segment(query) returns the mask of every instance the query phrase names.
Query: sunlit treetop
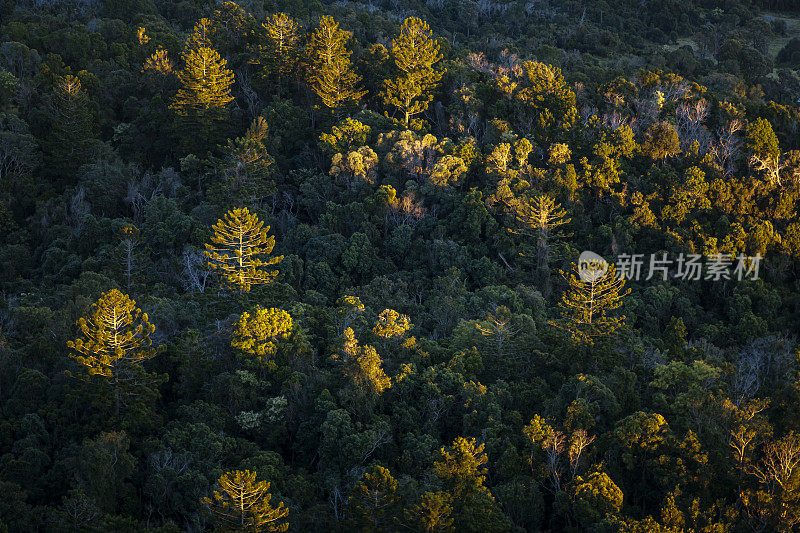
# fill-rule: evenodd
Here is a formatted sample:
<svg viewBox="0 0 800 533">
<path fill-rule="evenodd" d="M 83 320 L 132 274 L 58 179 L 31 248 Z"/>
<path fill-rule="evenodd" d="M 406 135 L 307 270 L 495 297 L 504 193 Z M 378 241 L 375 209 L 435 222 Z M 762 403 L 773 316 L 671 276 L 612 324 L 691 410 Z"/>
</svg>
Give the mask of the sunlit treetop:
<svg viewBox="0 0 800 533">
<path fill-rule="evenodd" d="M 432 38 L 432 33 L 427 23 L 416 17 L 409 17 L 404 21 L 399 35 L 392 43 L 392 55 L 397 71 L 397 76 L 384 81 L 384 100 L 386 104 L 396 107 L 403 114 L 405 126 L 409 126 L 410 117 L 425 111 L 433 98 L 433 92 L 446 70 L 435 66 L 442 58 L 438 42 Z"/>
<path fill-rule="evenodd" d="M 201 503 L 206 506 L 217 529 L 221 531 L 284 532 L 290 527 L 287 518 L 290 510 L 281 502 L 274 508 L 271 503 L 270 482 L 256 480 L 256 472 L 247 470 L 237 471 L 224 473 L 218 480 L 212 497 L 202 498 Z"/>
<path fill-rule="evenodd" d="M 255 214 L 251 214 L 247 208 L 235 208 L 229 212 L 212 227 L 214 231 L 211 242 L 205 245 L 205 255 L 210 269 L 219 275 L 221 284 L 225 287 L 247 293 L 253 285 L 271 283 L 278 274 L 278 270 L 268 270 L 264 268 L 279 264 L 283 260 L 283 255 L 264 259 L 273 249 L 275 242 L 274 236 L 268 236 L 270 227 L 261 222 Z"/>
<path fill-rule="evenodd" d="M 291 334 L 293 329 L 292 317 L 285 310 L 273 308 L 259 308 L 253 313 L 244 312 L 234 326 L 234 331 L 231 343 L 232 347 L 252 356 L 262 364 L 267 364 L 277 351 L 279 342 L 287 340 Z"/>
<path fill-rule="evenodd" d="M 349 327 L 344 331 L 342 351 L 333 357 L 344 362 L 344 371 L 353 381 L 357 388 L 363 392 L 376 395 L 380 395 L 383 391 L 391 387 L 392 381 L 385 373 L 382 367 L 382 360 L 373 346 L 361 346 L 356 338 L 353 330 Z"/>
<path fill-rule="evenodd" d="M 89 315 L 77 322 L 82 335 L 67 345 L 80 355 L 72 355 L 86 370 L 89 375 L 98 375 L 117 378 L 122 367 L 127 364 L 137 364 L 153 357 L 157 352 L 152 347 L 151 335 L 156 328 L 149 322 L 148 315 L 136 307 L 136 302 L 118 290 L 114 289 L 103 294 L 93 306 Z"/>
<path fill-rule="evenodd" d="M 228 106 L 234 99 L 231 93 L 231 87 L 234 82 L 234 74 L 227 66 L 226 60 L 220 57 L 217 51 L 204 45 L 198 48 L 188 47 L 183 54 L 184 68 L 177 74 L 181 85 L 170 107 L 180 116 L 190 116 L 199 115 L 214 118 L 221 118 Z"/>
<path fill-rule="evenodd" d="M 325 106 L 338 111 L 345 106 L 351 106 L 359 101 L 367 92 L 360 88 L 361 78 L 353 69 L 350 58 L 351 52 L 346 46 L 353 33 L 339 29 L 339 24 L 330 16 L 321 16 L 317 29 L 311 34 L 306 52 L 309 63 L 308 77 L 311 88 L 320 99 Z"/>
<path fill-rule="evenodd" d="M 569 286 L 562 296 L 560 304 L 562 319 L 550 322 L 550 324 L 567 331 L 576 342 L 588 344 L 614 333 L 625 325 L 626 316 L 615 313 L 623 305 L 623 298 L 631 292 L 625 288 L 625 280 L 617 277 L 614 264 L 608 264 L 605 272 L 599 267 L 603 265 L 593 265 L 583 279 L 574 273 L 564 276 Z M 576 273 L 579 268 L 576 264 Z"/>
<path fill-rule="evenodd" d="M 166 75 L 172 73 L 174 66 L 174 64 L 170 58 L 167 51 L 159 48 L 150 55 L 145 61 L 142 68 L 142 72 L 149 72 L 156 73 L 160 75 Z"/>
<path fill-rule="evenodd" d="M 377 323 L 372 330 L 375 335 L 388 339 L 402 336 L 410 329 L 411 325 L 408 316 L 403 315 L 392 309 L 385 309 L 378 317 Z"/>
</svg>

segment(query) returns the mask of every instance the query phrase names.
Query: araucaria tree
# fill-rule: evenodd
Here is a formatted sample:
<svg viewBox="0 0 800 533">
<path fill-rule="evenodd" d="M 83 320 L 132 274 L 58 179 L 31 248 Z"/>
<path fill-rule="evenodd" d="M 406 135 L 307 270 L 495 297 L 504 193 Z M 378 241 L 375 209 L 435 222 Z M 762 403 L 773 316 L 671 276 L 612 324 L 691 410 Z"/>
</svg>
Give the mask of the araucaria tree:
<svg viewBox="0 0 800 533">
<path fill-rule="evenodd" d="M 220 276 L 220 281 L 223 286 L 242 292 L 248 292 L 253 285 L 270 283 L 278 274 L 278 270 L 265 270 L 265 268 L 282 262 L 283 256 L 261 259 L 271 253 L 275 243 L 275 236 L 268 236 L 270 227 L 261 222 L 255 214 L 251 214 L 247 208 L 235 208 L 229 212 L 213 226 L 214 235 L 206 246 L 205 254 L 209 268 Z"/>
<path fill-rule="evenodd" d="M 234 73 L 228 69 L 226 61 L 214 49 L 207 47 L 201 47 L 196 49 L 188 48 L 183 53 L 184 68 L 177 74 L 181 85 L 171 106 L 179 116 L 185 117 L 211 119 L 219 119 L 224 118 L 228 105 L 234 100 L 230 93 L 230 89 L 234 82 Z"/>
<path fill-rule="evenodd" d="M 355 105 L 366 92 L 358 88 L 362 78 L 353 70 L 350 59 L 351 51 L 347 49 L 346 45 L 353 33 L 339 29 L 338 23 L 328 16 L 322 16 L 318 27 L 312 34 L 307 48 L 308 66 L 308 81 L 313 91 L 322 101 L 324 105 L 337 111 L 347 105 Z"/>
<path fill-rule="evenodd" d="M 514 205 L 515 217 L 521 228 L 516 230 L 508 229 L 513 233 L 536 237 L 537 241 L 537 268 L 542 269 L 548 267 L 550 244 L 550 239 L 557 235 L 553 233 L 560 227 L 571 221 L 566 212 L 561 205 L 547 195 L 540 195 L 528 201 L 519 201 Z"/>
<path fill-rule="evenodd" d="M 446 70 L 436 68 L 435 64 L 442 59 L 439 46 L 436 40 L 431 38 L 431 31 L 427 23 L 416 17 L 410 17 L 403 22 L 400 34 L 392 43 L 392 55 L 397 71 L 395 78 L 384 81 L 384 100 L 387 105 L 393 106 L 403 113 L 406 127 L 412 116 L 425 111 L 433 98 L 433 92 Z"/>
<path fill-rule="evenodd" d="M 92 137 L 92 118 L 89 106 L 89 99 L 87 93 L 78 77 L 71 75 L 67 75 L 59 78 L 55 86 L 52 102 L 53 122 L 51 132 L 51 142 L 45 146 L 48 157 L 46 161 L 48 166 L 55 174 L 55 180 L 63 180 L 65 175 L 71 175 L 76 168 L 83 162 L 87 153 L 88 143 Z"/>
<path fill-rule="evenodd" d="M 549 323 L 566 331 L 578 342 L 592 344 L 596 339 L 609 336 L 625 325 L 625 315 L 616 316 L 613 312 L 622 306 L 622 300 L 631 290 L 625 288 L 625 280 L 617 278 L 615 267 L 610 263 L 604 273 L 601 265 L 593 264 L 582 272 L 582 276 L 571 274 L 566 278 L 569 286 L 563 295 L 560 303 L 561 319 Z"/>
<path fill-rule="evenodd" d="M 299 26 L 290 16 L 284 13 L 274 13 L 263 25 L 265 45 L 261 48 L 259 62 L 265 66 L 267 75 L 277 77 L 279 87 L 294 72 L 298 61 L 300 38 L 298 32 Z"/>
<path fill-rule="evenodd" d="M 68 346 L 76 353 L 70 354 L 84 369 L 88 376 L 101 376 L 109 380 L 114 391 L 115 399 L 115 411 L 118 415 L 125 396 L 132 391 L 130 387 L 140 381 L 143 376 L 140 364 L 157 354 L 157 349 L 153 348 L 150 336 L 156 328 L 149 322 L 148 315 L 136 307 L 136 302 L 118 290 L 114 289 L 103 294 L 93 306 L 89 315 L 77 322 L 82 335 L 75 340 L 68 342 Z"/>
<path fill-rule="evenodd" d="M 203 498 L 200 502 L 208 507 L 214 523 L 218 530 L 242 532 L 282 532 L 287 530 L 289 525 L 286 519 L 290 511 L 281 501 L 275 508 L 271 504 L 270 482 L 256 481 L 256 472 L 245 471 L 228 472 L 219 478 L 212 497 Z"/>
</svg>

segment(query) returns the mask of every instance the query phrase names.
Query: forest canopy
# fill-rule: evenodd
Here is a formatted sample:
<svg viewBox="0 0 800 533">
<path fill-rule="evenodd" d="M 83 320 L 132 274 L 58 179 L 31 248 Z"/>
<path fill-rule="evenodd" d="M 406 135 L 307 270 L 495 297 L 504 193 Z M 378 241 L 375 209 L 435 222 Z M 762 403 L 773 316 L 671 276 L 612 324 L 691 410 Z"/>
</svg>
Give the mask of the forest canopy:
<svg viewBox="0 0 800 533">
<path fill-rule="evenodd" d="M 151 531 L 689 532 L 795 531 L 800 525 L 800 11 L 791 0 L 410 1 L 335 2 L 170 0 L 0 0 L 0 490 L 0 531 Z"/>
</svg>

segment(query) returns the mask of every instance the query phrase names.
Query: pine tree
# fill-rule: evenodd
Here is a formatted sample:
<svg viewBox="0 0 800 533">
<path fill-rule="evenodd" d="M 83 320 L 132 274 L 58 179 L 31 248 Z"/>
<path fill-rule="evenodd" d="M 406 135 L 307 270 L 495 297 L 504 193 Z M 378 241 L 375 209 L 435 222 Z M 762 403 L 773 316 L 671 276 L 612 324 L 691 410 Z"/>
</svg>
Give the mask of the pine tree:
<svg viewBox="0 0 800 533">
<path fill-rule="evenodd" d="M 222 285 L 242 292 L 248 292 L 253 285 L 270 283 L 278 274 L 277 270 L 267 271 L 262 268 L 281 263 L 283 256 L 272 257 L 266 260 L 261 259 L 272 251 L 275 241 L 274 236 L 268 236 L 270 227 L 261 222 L 255 214 L 251 214 L 247 208 L 235 208 L 229 212 L 212 227 L 215 233 L 210 242 L 206 244 L 205 254 L 209 268 L 220 276 Z"/>
<path fill-rule="evenodd" d="M 183 53 L 184 68 L 177 74 L 181 85 L 170 107 L 180 116 L 189 118 L 218 120 L 225 117 L 228 105 L 234 100 L 231 94 L 231 86 L 234 82 L 234 75 L 227 67 L 225 62 L 213 48 L 202 46 L 198 48 L 187 47 Z"/>
<path fill-rule="evenodd" d="M 143 246 L 140 230 L 133 224 L 126 224 L 121 228 L 120 233 L 121 240 L 117 250 L 118 267 L 125 281 L 125 288 L 130 291 L 139 275 L 143 270 L 148 262 L 148 259 Z"/>
<path fill-rule="evenodd" d="M 449 533 L 456 530 L 453 525 L 451 498 L 449 494 L 441 492 L 427 492 L 422 495 L 419 502 L 411 508 L 406 508 L 404 514 L 406 523 L 415 531 L 419 531 L 427 533 L 441 532 L 442 533 Z"/>
<path fill-rule="evenodd" d="M 487 338 L 492 349 L 496 361 L 500 362 L 511 358 L 515 355 L 513 351 L 513 339 L 519 333 L 520 328 L 513 324 L 510 310 L 505 306 L 499 306 L 495 311 L 488 314 L 485 320 L 476 323 L 476 328 L 483 337 Z"/>
<path fill-rule="evenodd" d="M 274 192 L 275 184 L 269 177 L 274 159 L 266 150 L 265 144 L 268 128 L 266 120 L 262 117 L 256 117 L 243 137 L 229 140 L 224 150 L 224 157 L 214 160 L 217 164 L 215 170 L 215 178 L 208 190 L 209 199 L 218 204 L 230 202 L 236 205 L 259 205 L 265 197 Z"/>
<path fill-rule="evenodd" d="M 212 48 L 212 35 L 214 32 L 213 23 L 207 18 L 201 18 L 195 25 L 192 32 L 187 38 L 183 53 L 185 53 L 190 50 L 197 50 L 201 48 Z"/>
<path fill-rule="evenodd" d="M 581 271 L 577 265 L 576 269 L 581 275 L 570 274 L 567 278 L 569 286 L 563 295 L 560 305 L 561 311 L 561 319 L 549 323 L 566 331 L 578 342 L 592 344 L 595 340 L 612 334 L 625 325 L 625 316 L 615 316 L 611 313 L 622 306 L 622 300 L 631 290 L 624 288 L 625 280 L 617 278 L 614 265 L 608 264 L 604 273 L 601 265 L 594 264 Z"/>
<path fill-rule="evenodd" d="M 416 17 L 410 17 L 403 22 L 400 34 L 392 43 L 392 54 L 398 73 L 394 79 L 385 80 L 384 85 L 385 92 L 384 99 L 385 103 L 396 107 L 403 113 L 406 126 L 412 116 L 425 111 L 433 98 L 432 92 L 437 86 L 445 71 L 435 68 L 434 64 L 442 59 L 439 46 L 435 39 L 431 39 L 431 31 L 427 23 Z"/>
<path fill-rule="evenodd" d="M 457 437 L 450 448 L 440 448 L 441 460 L 434 463 L 434 471 L 448 489 L 453 508 L 456 530 L 482 531 L 481 530 L 500 531 L 510 529 L 507 520 L 502 514 L 492 494 L 485 485 L 488 460 L 484 451 L 485 444 L 477 444 L 474 438 Z"/>
<path fill-rule="evenodd" d="M 277 343 L 288 339 L 292 332 L 293 324 L 291 316 L 284 310 L 273 308 L 258 308 L 253 315 L 245 311 L 234 325 L 233 339 L 231 343 L 232 347 L 252 356 L 261 368 L 270 365 L 272 356 L 277 352 L 278 347 Z"/>
<path fill-rule="evenodd" d="M 124 396 L 130 390 L 130 386 L 141 377 L 141 363 L 156 355 L 157 349 L 153 348 L 150 336 L 156 328 L 149 322 L 148 315 L 136 307 L 136 302 L 118 290 L 114 289 L 103 294 L 93 306 L 90 315 L 77 321 L 82 336 L 73 341 L 68 342 L 68 346 L 77 353 L 71 355 L 84 369 L 89 376 L 101 376 L 110 380 L 115 394 L 117 416 Z"/>
<path fill-rule="evenodd" d="M 399 497 L 396 493 L 397 483 L 389 470 L 381 466 L 377 465 L 363 475 L 351 492 L 348 500 L 347 509 L 351 517 L 348 527 L 360 531 L 391 531 L 399 511 Z"/>
<path fill-rule="evenodd" d="M 319 26 L 312 34 L 307 49 L 309 64 L 308 80 L 312 89 L 327 107 L 339 111 L 343 106 L 356 104 L 366 92 L 357 87 L 362 79 L 355 73 L 350 60 L 351 51 L 347 49 L 346 45 L 353 33 L 339 29 L 339 25 L 330 16 L 321 16 Z"/>
<path fill-rule="evenodd" d="M 238 67 L 250 59 L 250 52 L 256 45 L 255 39 L 258 27 L 258 23 L 251 13 L 233 1 L 227 0 L 218 3 L 211 17 L 211 33 L 212 41 L 224 57 L 228 58 L 230 62 Z"/>
<path fill-rule="evenodd" d="M 46 166 L 58 174 L 71 174 L 84 160 L 87 154 L 88 140 L 92 138 L 92 118 L 89 108 L 89 98 L 78 77 L 71 75 L 67 75 L 59 78 L 54 89 L 52 104 L 53 117 L 52 138 L 52 144 L 49 155 L 50 161 L 45 160 Z"/>
<path fill-rule="evenodd" d="M 267 74 L 277 77 L 279 88 L 293 74 L 298 63 L 300 48 L 299 26 L 291 17 L 284 13 L 275 13 L 267 21 L 262 24 L 265 34 L 265 45 L 261 47 L 259 60 L 267 69 Z"/>
<path fill-rule="evenodd" d="M 290 510 L 281 501 L 276 508 L 269 503 L 272 497 L 269 491 L 271 483 L 263 481 L 256 482 L 256 472 L 245 471 L 228 472 L 219 478 L 212 497 L 205 497 L 201 501 L 209 510 L 216 527 L 220 530 L 242 532 L 285 532 L 290 525 L 286 520 Z"/>
<path fill-rule="evenodd" d="M 561 205 L 547 195 L 540 195 L 529 201 L 522 200 L 515 202 L 513 207 L 516 220 L 521 225 L 521 229 L 516 230 L 508 229 L 513 233 L 536 237 L 537 241 L 537 268 L 542 269 L 548 268 L 549 260 L 550 238 L 558 235 L 553 232 L 571 221 L 566 212 Z"/>
</svg>

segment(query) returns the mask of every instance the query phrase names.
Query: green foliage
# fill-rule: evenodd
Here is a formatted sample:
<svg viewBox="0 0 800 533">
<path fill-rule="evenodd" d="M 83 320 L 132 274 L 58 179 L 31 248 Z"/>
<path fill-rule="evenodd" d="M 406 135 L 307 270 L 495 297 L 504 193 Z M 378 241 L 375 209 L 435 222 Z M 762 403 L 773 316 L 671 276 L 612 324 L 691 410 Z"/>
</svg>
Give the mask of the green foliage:
<svg viewBox="0 0 800 533">
<path fill-rule="evenodd" d="M 0 531 L 577 531 L 795 531 L 800 523 L 797 325 L 800 321 L 800 119 L 795 4 L 787 1 L 663 2 L 646 8 L 627 0 L 518 3 L 299 3 L 115 0 L 104 2 L 0 2 L 0 491 Z M 589 249 L 615 266 L 594 282 L 555 275 Z M 679 279 L 693 254 L 705 254 L 700 279 Z M 730 278 L 704 279 L 710 261 L 731 261 Z M 624 257 L 641 259 L 641 275 L 615 279 Z M 737 279 L 736 267 L 758 254 L 758 279 Z M 651 255 L 671 261 L 666 275 L 649 269 Z"/>
</svg>

